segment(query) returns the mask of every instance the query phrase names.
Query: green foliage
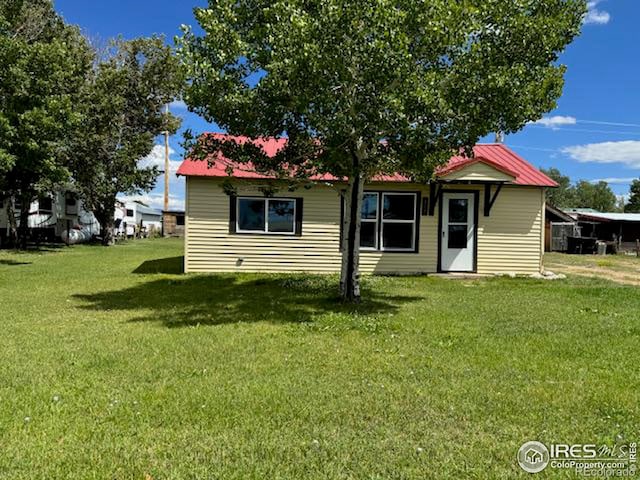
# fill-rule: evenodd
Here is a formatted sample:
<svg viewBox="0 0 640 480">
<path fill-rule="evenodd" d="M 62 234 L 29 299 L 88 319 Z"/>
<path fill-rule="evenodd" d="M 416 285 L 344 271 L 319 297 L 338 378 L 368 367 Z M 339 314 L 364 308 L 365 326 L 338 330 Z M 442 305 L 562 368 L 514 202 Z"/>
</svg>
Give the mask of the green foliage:
<svg viewBox="0 0 640 480">
<path fill-rule="evenodd" d="M 584 180 L 580 180 L 574 185 L 569 177 L 563 174 L 555 167 L 540 170 L 559 184 L 559 188 L 548 188 L 546 194 L 547 202 L 551 205 L 557 208 L 590 208 L 602 212 L 608 212 L 621 211 L 617 197 L 607 183 L 603 181 L 595 183 Z"/>
<path fill-rule="evenodd" d="M 471 146 L 481 137 L 493 131 L 515 132 L 553 107 L 562 90 L 564 67 L 557 65 L 558 55 L 579 32 L 586 4 L 581 0 L 543 0 L 538 2 L 505 0 L 452 2 L 447 0 L 416 1 L 356 0 L 275 1 L 271 0 L 211 0 L 207 8 L 196 8 L 196 17 L 206 35 L 199 37 L 188 28 L 179 45 L 191 82 L 185 98 L 193 110 L 234 134 L 257 136 L 289 135 L 289 145 L 274 161 L 261 158 L 261 168 L 276 170 L 284 164 L 304 167 L 305 173 L 328 172 L 345 177 L 361 173 L 368 177 L 383 172 L 402 172 L 420 179 L 430 179 L 435 166 L 447 160 L 454 151 Z M 251 152 L 252 161 L 258 160 L 259 152 Z"/>
<path fill-rule="evenodd" d="M 572 184 L 570 177 L 563 175 L 555 166 L 548 169 L 541 168 L 541 171 L 559 184 L 558 188 L 548 188 L 546 191 L 546 199 L 549 204 L 557 208 L 568 208 L 575 207 L 576 200 L 575 189 Z"/>
<path fill-rule="evenodd" d="M 601 212 L 611 212 L 616 210 L 617 206 L 617 198 L 606 182 L 602 181 L 594 183 L 582 180 L 576 184 L 576 206 L 580 208 L 591 208 Z"/>
<path fill-rule="evenodd" d="M 469 153 L 478 139 L 494 131 L 514 132 L 554 108 L 562 90 L 565 68 L 557 63 L 561 51 L 579 33 L 586 6 L 584 0 L 466 0 L 462 2 L 440 0 L 209 0 L 208 7 L 194 10 L 204 36 L 186 28 L 178 46 L 190 81 L 184 98 L 192 110 L 231 133 L 254 137 L 288 136 L 287 146 L 271 159 L 253 143 L 224 142 L 208 135 L 192 143 L 192 157 L 203 159 L 220 150 L 238 162 L 251 161 L 259 171 L 304 180 L 315 174 L 329 173 L 348 180 L 343 243 L 342 292 L 348 300 L 360 298 L 357 280 L 362 183 L 378 174 L 399 172 L 421 182 L 430 180 L 436 167 L 462 149 Z"/>
<path fill-rule="evenodd" d="M 91 53 L 84 39 L 77 28 L 66 25 L 53 9 L 50 1 L 38 0 L 31 2 L 17 0 L 1 0 L 0 5 L 0 63 L 3 69 L 0 79 L 0 173 L 4 172 L 4 176 L 0 178 L 0 188 L 8 194 L 19 196 L 27 206 L 40 192 L 50 191 L 55 185 L 68 179 L 70 173 L 61 160 L 61 153 L 67 149 L 69 133 L 81 121 L 76 109 L 79 92 L 91 62 Z"/>
<path fill-rule="evenodd" d="M 630 196 L 628 201 L 624 207 L 624 211 L 628 213 L 640 213 L 640 179 L 637 179 L 632 182 L 630 189 Z"/>
<path fill-rule="evenodd" d="M 105 231 L 112 225 L 117 193 L 134 193 L 151 190 L 159 173 L 156 167 L 140 168 L 137 162 L 152 152 L 156 137 L 164 131 L 175 132 L 181 123 L 178 118 L 164 112 L 164 107 L 180 94 L 183 79 L 179 64 L 170 47 L 159 37 L 127 41 L 118 40 L 113 43 L 105 58 L 96 65 L 84 87 L 80 111 L 83 125 L 75 131 L 73 148 L 68 152 L 78 193 L 93 212 Z"/>
</svg>

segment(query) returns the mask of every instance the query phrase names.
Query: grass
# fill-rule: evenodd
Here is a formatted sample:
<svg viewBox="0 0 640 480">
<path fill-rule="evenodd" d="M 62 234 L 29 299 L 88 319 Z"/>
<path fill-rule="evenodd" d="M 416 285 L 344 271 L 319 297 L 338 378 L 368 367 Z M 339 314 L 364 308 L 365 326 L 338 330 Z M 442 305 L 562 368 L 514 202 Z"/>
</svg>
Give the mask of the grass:
<svg viewBox="0 0 640 480">
<path fill-rule="evenodd" d="M 640 258 L 634 255 L 608 255 L 604 256 L 596 255 L 573 255 L 553 252 L 555 253 L 545 253 L 545 263 L 583 267 L 598 267 L 610 269 L 616 271 L 625 272 L 640 273 Z"/>
<path fill-rule="evenodd" d="M 334 295 L 336 278 L 295 275 L 181 275 L 181 242 L 174 240 L 148 240 L 109 248 L 87 246 L 24 253 L 0 252 L 0 463 L 0 479 L 320 479 L 529 478 L 514 461 L 519 445 L 528 440 L 568 443 L 607 443 L 640 440 L 640 368 L 638 362 L 640 289 L 600 280 L 575 277 L 555 282 L 527 279 L 452 280 L 426 277 L 366 277 L 364 284 L 365 303 L 357 307 L 338 304 Z M 565 478 L 547 469 L 540 478 Z"/>
<path fill-rule="evenodd" d="M 545 253 L 544 263 L 546 267 L 554 271 L 585 276 L 597 277 L 610 280 L 617 282 L 640 286 L 640 260 L 637 256 L 621 255 L 609 255 L 605 256 L 595 255 L 574 255 L 558 253 Z"/>
</svg>

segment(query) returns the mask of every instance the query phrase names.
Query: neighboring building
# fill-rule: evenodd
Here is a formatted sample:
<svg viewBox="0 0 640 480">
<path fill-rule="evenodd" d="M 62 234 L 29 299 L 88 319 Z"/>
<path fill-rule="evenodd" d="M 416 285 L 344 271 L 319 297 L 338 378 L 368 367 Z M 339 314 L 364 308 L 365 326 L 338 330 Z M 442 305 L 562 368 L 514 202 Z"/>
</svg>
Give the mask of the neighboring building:
<svg viewBox="0 0 640 480">
<path fill-rule="evenodd" d="M 590 209 L 570 209 L 565 212 L 576 220 L 582 231 L 582 236 L 587 236 L 595 238 L 601 241 L 612 243 L 616 245 L 618 251 L 627 252 L 635 252 L 640 238 L 640 213 L 605 213 Z"/>
<path fill-rule="evenodd" d="M 558 185 L 501 143 L 475 146 L 475 158 L 454 157 L 437 175 L 437 180 L 428 184 L 413 183 L 399 175 L 379 177 L 365 187 L 361 241 L 361 272 L 366 273 L 405 273 L 461 272 L 534 274 L 541 271 L 544 242 L 545 188 Z M 219 155 L 209 168 L 208 162 L 185 160 L 178 171 L 186 180 L 185 268 L 187 272 L 227 272 L 248 271 L 285 272 L 300 271 L 326 273 L 339 272 L 341 263 L 340 242 L 343 181 L 329 176 L 317 177 L 315 186 L 290 192 L 283 183 L 256 173 L 248 166 L 239 167 Z M 260 140 L 267 154 L 274 155 L 286 140 Z M 222 188 L 231 168 L 234 183 L 238 196 L 228 196 Z M 265 198 L 261 191 L 282 184 L 282 189 L 271 198 Z"/>
<path fill-rule="evenodd" d="M 163 236 L 183 237 L 185 230 L 185 211 L 163 211 Z"/>
<path fill-rule="evenodd" d="M 50 196 L 44 196 L 31 204 L 30 209 L 29 222 L 30 236 L 32 240 L 54 242 L 52 241 L 66 240 L 68 231 L 76 232 L 76 237 L 88 239 L 95 235 L 99 234 L 100 228 L 98 223 L 92 213 L 84 209 L 82 201 L 78 199 L 72 191 L 62 191 Z M 8 238 L 10 225 L 8 214 L 8 199 L 0 200 L 0 239 Z M 19 225 L 19 212 L 22 206 L 17 200 L 13 208 L 16 218 L 16 224 Z"/>
<path fill-rule="evenodd" d="M 566 213 L 559 209 L 547 204 L 545 218 L 545 251 L 551 251 L 564 252 L 568 251 L 568 241 L 569 237 L 577 237 L 581 236 L 581 229 L 576 220 Z"/>
<path fill-rule="evenodd" d="M 129 237 L 143 236 L 144 237 L 152 235 L 155 232 L 161 232 L 162 228 L 162 211 L 151 208 L 138 201 L 124 202 L 119 200 L 115 215 L 116 221 L 116 230 L 118 235 Z"/>
</svg>

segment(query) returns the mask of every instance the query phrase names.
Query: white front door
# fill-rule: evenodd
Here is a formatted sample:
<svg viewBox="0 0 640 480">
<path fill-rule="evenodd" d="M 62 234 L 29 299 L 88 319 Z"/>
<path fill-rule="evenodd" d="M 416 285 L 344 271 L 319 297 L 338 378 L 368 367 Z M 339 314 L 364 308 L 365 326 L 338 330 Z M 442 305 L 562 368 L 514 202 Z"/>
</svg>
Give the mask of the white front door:
<svg viewBox="0 0 640 480">
<path fill-rule="evenodd" d="M 442 198 L 441 241 L 441 270 L 447 272 L 474 272 L 475 244 L 475 195 L 471 193 L 461 193 L 443 192 Z"/>
</svg>

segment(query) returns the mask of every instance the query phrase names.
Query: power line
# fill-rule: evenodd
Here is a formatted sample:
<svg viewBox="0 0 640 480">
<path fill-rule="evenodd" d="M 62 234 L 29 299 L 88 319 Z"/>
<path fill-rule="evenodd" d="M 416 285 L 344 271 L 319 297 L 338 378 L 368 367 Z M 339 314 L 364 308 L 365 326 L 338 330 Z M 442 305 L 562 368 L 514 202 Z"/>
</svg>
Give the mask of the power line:
<svg viewBox="0 0 640 480">
<path fill-rule="evenodd" d="M 566 131 L 586 133 L 591 133 L 614 134 L 625 135 L 640 136 L 640 132 L 619 131 L 609 130 L 598 130 L 586 129 L 566 128 L 561 126 L 553 127 L 548 127 L 541 125 L 529 125 L 529 127 L 555 131 Z"/>
</svg>

